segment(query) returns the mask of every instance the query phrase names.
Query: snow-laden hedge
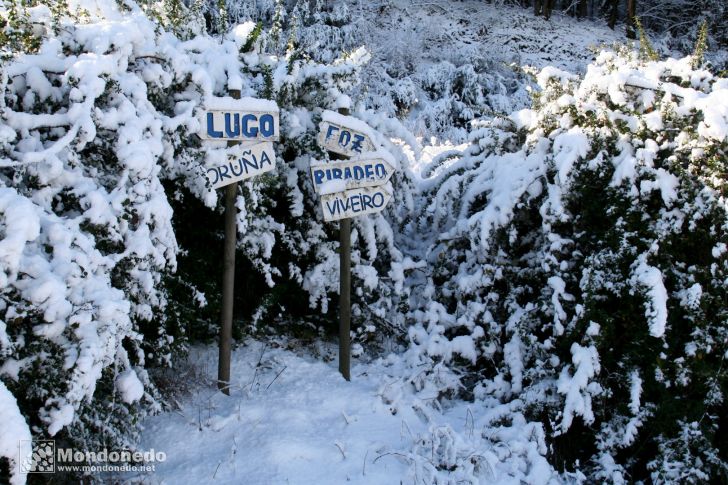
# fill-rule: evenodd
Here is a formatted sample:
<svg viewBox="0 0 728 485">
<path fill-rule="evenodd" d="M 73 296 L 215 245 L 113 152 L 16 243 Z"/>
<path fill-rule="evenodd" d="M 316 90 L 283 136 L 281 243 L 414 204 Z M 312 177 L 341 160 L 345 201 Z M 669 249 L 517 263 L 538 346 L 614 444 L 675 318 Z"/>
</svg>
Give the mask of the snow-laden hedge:
<svg viewBox="0 0 728 485">
<path fill-rule="evenodd" d="M 2 2 L 2 62 L 0 69 L 0 374 L 3 384 L 2 412 L 28 429 L 0 427 L 0 453 L 13 461 L 18 437 L 27 434 L 68 438 L 81 449 L 101 449 L 101 445 L 132 446 L 139 416 L 159 408 L 159 396 L 147 372 L 149 365 L 169 364 L 174 345 L 185 340 L 178 321 L 166 317 L 171 302 L 166 283 L 175 270 L 180 250 L 175 232 L 206 223 L 185 219 L 185 213 L 173 213 L 170 198 L 195 197 L 213 211 L 218 210 L 218 194 L 206 188 L 202 174 L 206 165 L 220 161 L 220 151 L 203 147 L 194 135 L 199 127 L 197 113 L 207 97 L 227 94 L 228 89 L 241 89 L 242 95 L 275 99 L 281 108 L 282 139 L 277 145 L 277 172 L 242 184 L 238 202 L 239 251 L 270 287 L 280 280 L 292 281 L 309 293 L 311 306 L 326 309 L 339 272 L 334 226 L 322 224 L 308 169 L 311 157 L 326 157 L 315 144 L 319 111 L 350 103 L 345 93 L 355 84 L 358 67 L 368 59 L 363 48 L 327 65 L 304 59 L 292 44 L 282 52 L 262 53 L 275 33 L 244 22 L 219 38 L 204 34 L 200 14 L 171 1 L 177 11 L 126 2 L 77 0 L 50 10 L 44 3 L 28 7 L 10 0 Z M 389 296 L 402 291 L 402 266 L 408 264 L 394 243 L 394 230 L 383 216 L 358 220 L 353 236 L 353 269 L 366 291 L 360 298 L 377 301 L 381 316 L 396 304 Z M 411 208 L 406 166 L 394 182 L 404 184 L 388 214 L 390 220 L 402 220 Z M 402 131 L 397 123 L 364 111 L 358 114 L 386 134 Z M 205 304 L 205 297 L 193 287 L 176 299 Z M 376 142 L 387 146 L 400 162 L 407 158 L 383 135 Z M 206 255 L 215 259 L 219 254 L 207 248 Z"/>
<path fill-rule="evenodd" d="M 354 230 L 355 320 L 407 334 L 411 343 L 403 359 L 415 372 L 403 384 L 421 396 L 423 415 L 443 397 L 457 395 L 478 399 L 490 411 L 472 419 L 481 429 L 466 440 L 449 429 L 435 428 L 406 451 L 414 477 L 442 484 L 454 477 L 473 480 L 500 462 L 518 479 L 548 480 L 552 474 L 542 456 L 590 481 L 699 481 L 726 475 L 725 417 L 728 257 L 726 189 L 728 81 L 691 67 L 693 59 L 644 62 L 627 54 L 604 53 L 582 78 L 549 68 L 541 73 L 534 108 L 476 126 L 466 151 L 443 154 L 429 166 L 419 194 L 408 163 L 419 158 L 416 139 L 398 122 L 354 105 L 353 112 L 380 132 L 376 141 L 392 153 L 400 164 L 395 198 L 383 215 L 357 219 Z M 358 49 L 336 60 L 330 34 L 347 13 L 338 10 L 317 18 L 319 4 L 286 17 L 280 3 L 262 2 L 273 27 L 264 30 L 249 22 L 227 29 L 227 21 L 247 17 L 244 9 L 187 8 L 176 0 L 142 3 L 78 0 L 34 6 L 3 0 L 0 62 L 0 415 L 10 426 L 0 426 L 0 469 L 9 460 L 13 473 L 17 439 L 31 436 L 69 440 L 83 450 L 132 444 L 138 419 L 161 404 L 147 369 L 170 362 L 172 350 L 186 339 L 178 307 L 207 301 L 185 274 L 174 292 L 167 289 L 179 261 L 189 252 L 177 242 L 194 228 L 220 229 L 173 208 L 186 198 L 219 212 L 218 195 L 204 187 L 202 168 L 219 160 L 220 153 L 199 145 L 197 111 L 207 98 L 240 88 L 242 95 L 276 99 L 282 111 L 276 173 L 242 184 L 238 199 L 239 255 L 265 282 L 249 299 L 262 298 L 254 319 L 275 320 L 266 291 L 271 286 L 304 290 L 308 306 L 327 312 L 337 286 L 338 260 L 335 226 L 321 223 L 308 171 L 311 159 L 325 157 L 314 141 L 320 109 L 345 106 L 367 52 Z M 381 395 L 396 411 L 398 386 L 387 384 Z M 295 45 L 323 46 L 317 62 Z M 402 84 L 401 101 L 413 100 L 414 87 Z M 475 103 L 483 101 L 477 83 L 469 83 Z M 206 247 L 198 257 L 220 257 Z"/>
<path fill-rule="evenodd" d="M 568 469 L 579 468 L 590 480 L 615 482 L 648 479 L 658 482 L 698 482 L 726 476 L 728 461 L 725 433 L 728 339 L 728 192 L 725 187 L 728 155 L 728 80 L 691 67 L 693 59 L 644 62 L 629 53 L 601 53 L 582 78 L 552 68 L 540 72 L 534 107 L 483 125 L 472 133 L 472 145 L 463 153 L 445 153 L 429 167 L 428 204 L 420 216 L 420 228 L 437 238 L 427 257 L 433 270 L 423 294 L 409 331 L 413 353 L 432 366 L 432 376 L 420 380 L 440 379 L 441 391 L 458 390 L 463 383 L 477 398 L 508 402 L 534 420 L 541 421 L 550 443 L 550 462 Z"/>
</svg>

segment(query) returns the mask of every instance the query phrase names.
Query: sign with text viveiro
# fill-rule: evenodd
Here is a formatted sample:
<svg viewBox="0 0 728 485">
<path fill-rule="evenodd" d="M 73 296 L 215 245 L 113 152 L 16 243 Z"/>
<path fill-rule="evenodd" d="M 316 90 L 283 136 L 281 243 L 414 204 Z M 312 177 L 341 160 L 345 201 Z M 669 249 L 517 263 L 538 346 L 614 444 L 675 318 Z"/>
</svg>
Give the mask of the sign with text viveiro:
<svg viewBox="0 0 728 485">
<path fill-rule="evenodd" d="M 264 142 L 253 145 L 238 145 L 228 154 L 226 163 L 213 167 L 207 169 L 206 176 L 212 189 L 215 189 L 271 171 L 275 168 L 275 152 L 272 143 L 268 142 Z"/>
<path fill-rule="evenodd" d="M 386 206 L 391 198 L 391 186 L 389 184 L 377 187 L 366 187 L 328 194 L 321 195 L 321 204 L 325 221 L 329 222 L 358 216 L 368 214 L 377 213 L 383 210 Z"/>
<path fill-rule="evenodd" d="M 215 97 L 205 100 L 205 108 L 201 114 L 201 127 L 199 135 L 203 140 L 243 142 L 270 141 L 277 141 L 280 135 L 279 116 L 279 110 L 275 102 L 267 100 L 252 98 L 235 99 L 230 97 Z"/>
</svg>

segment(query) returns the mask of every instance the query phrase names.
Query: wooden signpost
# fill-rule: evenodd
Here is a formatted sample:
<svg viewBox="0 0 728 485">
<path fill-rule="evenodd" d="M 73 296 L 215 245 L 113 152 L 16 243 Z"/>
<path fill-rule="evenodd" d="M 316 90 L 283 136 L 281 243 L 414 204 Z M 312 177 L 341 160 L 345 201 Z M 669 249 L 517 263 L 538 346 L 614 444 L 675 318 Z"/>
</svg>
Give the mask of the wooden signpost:
<svg viewBox="0 0 728 485">
<path fill-rule="evenodd" d="M 240 142 L 261 141 L 277 141 L 279 137 L 279 109 L 274 101 L 246 97 L 241 99 L 238 91 L 233 90 L 230 97 L 220 97 L 208 98 L 205 103 L 205 110 L 202 117 L 202 128 L 198 136 L 204 140 L 212 140 Z"/>
<path fill-rule="evenodd" d="M 348 115 L 348 109 L 340 109 L 339 113 L 324 111 L 319 128 L 318 144 L 331 153 L 329 162 L 312 164 L 310 169 L 315 191 L 321 196 L 321 205 L 325 221 L 340 221 L 340 289 L 339 312 L 339 371 L 346 380 L 350 380 L 351 254 L 351 217 L 381 212 L 392 197 L 392 188 L 389 181 L 394 171 L 394 161 L 387 152 L 376 151 L 371 135 L 373 130 L 365 123 Z"/>
<path fill-rule="evenodd" d="M 342 112 L 338 113 L 331 111 L 324 111 L 322 115 L 322 120 L 319 126 L 319 133 L 318 142 L 321 147 L 329 151 L 348 157 L 360 155 L 374 150 L 374 146 L 370 136 L 371 128 L 362 121 L 345 114 L 349 111 L 343 108 Z"/>
<path fill-rule="evenodd" d="M 279 110 L 275 102 L 252 98 L 240 98 L 240 91 L 231 90 L 231 97 L 217 97 L 206 100 L 205 108 L 202 114 L 200 136 L 205 141 L 216 145 L 225 141 L 227 146 L 236 148 L 228 151 L 226 163 L 207 169 L 205 175 L 211 189 L 225 187 L 225 231 L 223 269 L 223 283 L 221 325 L 219 344 L 218 387 L 224 393 L 229 395 L 231 356 L 235 262 L 235 253 L 237 237 L 236 222 L 236 214 L 237 182 L 273 170 L 275 166 L 275 155 L 272 142 L 278 140 L 280 134 L 279 123 Z"/>
<path fill-rule="evenodd" d="M 235 145 L 243 149 L 236 149 L 229 152 L 226 163 L 218 166 L 207 169 L 206 176 L 212 189 L 216 189 L 231 184 L 268 172 L 275 168 L 275 152 L 271 142 L 264 142 L 253 145 Z"/>
<path fill-rule="evenodd" d="M 327 194 L 321 194 L 321 203 L 325 222 L 334 221 L 366 214 L 378 213 L 384 209 L 391 198 L 391 186 L 382 186 L 378 187 L 365 187 Z"/>
<path fill-rule="evenodd" d="M 326 183 L 339 180 L 344 181 L 347 190 L 362 187 L 376 187 L 387 183 L 394 172 L 391 162 L 386 159 L 390 156 L 375 158 L 378 153 L 374 153 L 372 158 L 362 159 L 353 159 L 342 161 L 333 161 L 326 163 L 312 164 L 310 170 L 316 193 L 325 193 Z"/>
</svg>

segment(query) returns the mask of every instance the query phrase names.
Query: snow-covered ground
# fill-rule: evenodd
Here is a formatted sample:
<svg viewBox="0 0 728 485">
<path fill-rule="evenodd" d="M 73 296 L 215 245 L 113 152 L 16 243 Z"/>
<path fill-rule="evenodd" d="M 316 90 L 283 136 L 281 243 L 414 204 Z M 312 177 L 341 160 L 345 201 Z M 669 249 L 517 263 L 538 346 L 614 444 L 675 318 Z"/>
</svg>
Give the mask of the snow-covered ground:
<svg viewBox="0 0 728 485">
<path fill-rule="evenodd" d="M 437 410 L 432 405 L 436 395 L 427 396 L 427 391 L 413 392 L 402 382 L 406 370 L 400 358 L 382 359 L 364 363 L 353 362 L 351 382 L 345 381 L 338 372 L 335 348 L 319 341 L 315 350 L 293 352 L 285 342 L 249 340 L 233 352 L 231 396 L 222 395 L 213 384 L 216 371 L 217 353 L 215 346 L 193 349 L 189 363 L 197 372 L 193 390 L 177 401 L 178 409 L 147 419 L 139 449 L 161 451 L 167 454 L 166 461 L 157 463 L 154 474 L 119 476 L 126 483 L 183 484 L 219 483 L 242 484 L 380 484 L 423 483 L 422 478 L 448 472 L 455 464 L 470 463 L 469 470 L 454 473 L 451 479 L 474 483 L 546 483 L 552 475 L 551 468 L 538 453 L 538 443 L 523 439 L 531 431 L 525 422 L 495 430 L 488 424 L 505 410 L 487 407 L 483 403 L 451 402 L 448 408 Z"/>
<path fill-rule="evenodd" d="M 534 15 L 532 9 L 501 5 L 474 0 L 457 2 L 438 0 L 416 3 L 406 0 L 394 0 L 380 4 L 373 2 L 351 2 L 355 23 L 360 26 L 365 44 L 372 51 L 374 64 L 381 62 L 392 63 L 397 56 L 400 62 L 415 61 L 413 69 L 420 69 L 426 61 L 434 62 L 449 61 L 457 64 L 467 61 L 476 65 L 480 62 L 502 61 L 542 68 L 549 65 L 569 70 L 582 70 L 595 56 L 595 48 L 626 42 L 623 31 L 609 29 L 603 20 L 579 20 L 556 11 L 549 21 Z"/>
</svg>

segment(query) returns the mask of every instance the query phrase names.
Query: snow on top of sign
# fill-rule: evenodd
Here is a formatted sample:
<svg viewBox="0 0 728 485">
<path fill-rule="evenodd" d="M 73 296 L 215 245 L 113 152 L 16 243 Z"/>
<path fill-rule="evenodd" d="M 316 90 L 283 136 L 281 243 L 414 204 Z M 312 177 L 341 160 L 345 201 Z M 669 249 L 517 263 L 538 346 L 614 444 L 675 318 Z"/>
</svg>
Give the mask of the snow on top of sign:
<svg viewBox="0 0 728 485">
<path fill-rule="evenodd" d="M 376 190 L 381 190 L 384 192 L 388 193 L 390 196 L 394 194 L 393 186 L 391 182 L 386 182 L 388 183 L 372 188 Z"/>
<path fill-rule="evenodd" d="M 353 162 L 379 159 L 383 160 L 396 170 L 400 168 L 398 162 L 391 153 L 383 149 L 379 149 L 374 151 L 366 152 L 360 154 L 350 158 L 349 161 Z"/>
<path fill-rule="evenodd" d="M 347 181 L 343 179 L 334 179 L 323 182 L 319 187 L 319 191 L 321 195 L 324 195 L 336 193 L 343 192 L 347 190 Z"/>
<path fill-rule="evenodd" d="M 239 143 L 228 147 L 226 141 L 206 141 L 203 149 L 205 154 L 204 163 L 205 168 L 215 167 L 226 163 L 231 160 L 237 160 L 247 151 L 261 149 L 257 145 L 270 145 L 269 150 L 272 150 L 272 143 L 263 141 L 254 143 L 248 142 Z"/>
<path fill-rule="evenodd" d="M 239 74 L 234 73 L 230 75 L 229 74 L 227 85 L 229 90 L 242 90 L 243 83 L 242 78 Z"/>
<path fill-rule="evenodd" d="M 364 187 L 348 188 L 346 180 L 334 179 L 323 183 L 319 187 L 321 188 L 320 195 L 330 195 L 335 193 L 346 192 L 347 195 L 363 193 L 383 192 L 391 196 L 393 195 L 394 191 L 391 182 L 388 182 L 384 184 L 372 187 Z M 334 185 L 328 185 L 334 183 L 343 182 L 344 189 L 340 190 L 332 190 L 338 186 Z M 329 189 L 327 192 L 324 188 Z"/>
<path fill-rule="evenodd" d="M 272 150 L 272 142 L 266 141 L 254 143 L 246 142 L 248 143 L 239 143 L 234 145 L 230 147 L 226 147 L 226 150 L 224 150 L 225 155 L 229 158 L 237 158 L 241 157 L 244 153 L 253 150 L 263 149 L 269 146 Z M 264 145 L 260 148 L 259 145 Z"/>
<path fill-rule="evenodd" d="M 351 98 L 347 95 L 342 93 L 337 97 L 336 102 L 336 108 L 342 108 L 349 109 L 351 106 Z"/>
<path fill-rule="evenodd" d="M 326 109 L 322 114 L 322 121 L 346 127 L 359 132 L 368 136 L 373 144 L 375 139 L 373 132 L 374 130 L 365 122 L 357 118 L 340 114 Z"/>
<path fill-rule="evenodd" d="M 279 109 L 277 105 L 274 101 L 248 97 L 244 97 L 240 99 L 235 99 L 226 95 L 225 97 L 209 97 L 205 99 L 204 105 L 207 110 L 224 111 L 241 111 L 264 112 L 273 112 L 278 113 Z M 232 79 L 228 82 L 234 82 Z"/>
<path fill-rule="evenodd" d="M 324 166 L 333 162 L 337 163 L 346 162 L 362 162 L 380 159 L 387 163 L 395 170 L 399 170 L 399 163 L 388 151 L 381 149 L 362 153 L 359 155 L 343 160 L 320 160 L 312 157 L 310 163 L 310 167 Z"/>
</svg>

